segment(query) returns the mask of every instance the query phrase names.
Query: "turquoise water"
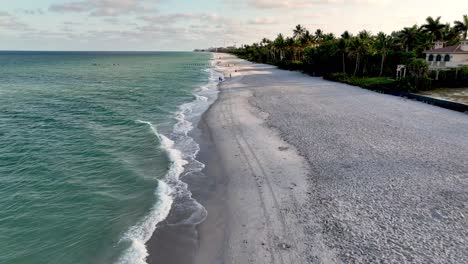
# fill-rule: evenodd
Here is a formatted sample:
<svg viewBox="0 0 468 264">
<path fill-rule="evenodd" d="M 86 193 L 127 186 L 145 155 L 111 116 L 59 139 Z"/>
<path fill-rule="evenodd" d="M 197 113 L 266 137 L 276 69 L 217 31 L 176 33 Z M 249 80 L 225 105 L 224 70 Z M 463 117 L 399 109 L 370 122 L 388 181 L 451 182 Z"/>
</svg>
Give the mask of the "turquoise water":
<svg viewBox="0 0 468 264">
<path fill-rule="evenodd" d="M 194 103 L 181 105 L 199 99 L 206 104 L 206 97 L 193 96 L 195 92 L 205 85 L 210 77 L 209 66 L 211 55 L 198 53 L 115 53 L 5 52 L 0 55 L 0 263 L 88 263 L 141 263 L 145 256 L 144 242 L 148 239 L 156 223 L 165 218 L 175 195 L 173 186 L 186 163 L 181 158 L 193 155 L 197 150 L 190 146 L 192 153 L 181 153 L 174 148 L 185 143 L 176 141 L 186 135 L 192 124 L 183 118 L 193 113 Z M 174 131 L 174 124 L 179 131 Z"/>
</svg>

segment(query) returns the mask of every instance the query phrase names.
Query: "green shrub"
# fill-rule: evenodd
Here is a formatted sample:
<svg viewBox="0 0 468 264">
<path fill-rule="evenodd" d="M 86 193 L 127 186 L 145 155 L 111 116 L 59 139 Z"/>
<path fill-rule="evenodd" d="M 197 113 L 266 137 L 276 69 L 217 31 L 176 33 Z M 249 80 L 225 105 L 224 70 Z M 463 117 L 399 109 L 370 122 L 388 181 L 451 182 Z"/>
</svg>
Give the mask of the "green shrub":
<svg viewBox="0 0 468 264">
<path fill-rule="evenodd" d="M 427 62 L 423 59 L 418 58 L 420 59 L 412 59 L 407 66 L 409 75 L 411 77 L 419 79 L 420 78 L 427 78 L 428 76 L 429 70 L 429 66 Z"/>
<path fill-rule="evenodd" d="M 296 61 L 284 60 L 279 62 L 275 64 L 281 69 L 297 71 L 303 71 L 304 69 L 304 63 L 301 61 Z"/>
<path fill-rule="evenodd" d="M 432 88 L 432 79 L 428 77 L 423 77 L 416 80 L 416 87 L 417 89 L 425 91 L 426 90 L 431 90 Z"/>
<path fill-rule="evenodd" d="M 354 77 L 349 80 L 354 84 L 365 88 L 373 89 L 374 88 L 379 88 L 384 87 L 390 85 L 394 83 L 394 80 L 390 79 L 386 77 L 364 77 L 362 78 Z"/>
<path fill-rule="evenodd" d="M 432 88 L 432 80 L 428 77 L 419 77 L 421 78 L 413 77 L 407 77 L 398 81 L 395 87 L 397 90 L 409 92 L 413 92 L 431 90 Z"/>
<path fill-rule="evenodd" d="M 468 75 L 468 66 L 464 66 L 466 67 L 461 67 L 460 69 L 460 73 L 467 75 Z"/>
<path fill-rule="evenodd" d="M 323 78 L 328 80 L 340 82 L 348 84 L 363 87 L 361 88 L 372 89 L 393 88 L 395 81 L 386 77 L 357 77 L 348 75 L 344 73 L 338 72 L 340 73 L 333 73 L 325 75 Z"/>
<path fill-rule="evenodd" d="M 338 72 L 337 73 L 333 73 L 325 74 L 323 77 L 323 78 L 328 80 L 341 82 L 345 82 L 349 79 L 349 75 L 345 74 L 347 73 Z"/>
</svg>

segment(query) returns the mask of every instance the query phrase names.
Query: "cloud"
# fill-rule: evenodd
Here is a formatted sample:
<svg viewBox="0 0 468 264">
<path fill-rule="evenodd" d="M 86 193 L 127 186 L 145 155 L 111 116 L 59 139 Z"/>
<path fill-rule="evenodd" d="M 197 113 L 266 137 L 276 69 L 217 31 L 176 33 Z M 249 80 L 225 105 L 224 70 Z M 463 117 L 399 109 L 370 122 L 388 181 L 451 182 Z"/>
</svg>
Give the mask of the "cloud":
<svg viewBox="0 0 468 264">
<path fill-rule="evenodd" d="M 16 12 L 21 14 L 32 15 L 44 15 L 45 13 L 43 9 L 37 8 L 39 9 L 17 9 Z"/>
<path fill-rule="evenodd" d="M 322 4 L 378 4 L 387 3 L 392 0 L 247 0 L 248 5 L 255 8 L 260 9 L 264 9 L 287 8 L 302 8 L 309 7 L 313 5 Z"/>
<path fill-rule="evenodd" d="M 104 18 L 103 21 L 107 23 L 116 25 L 121 24 L 121 22 L 118 18 L 112 17 L 106 17 L 108 18 Z"/>
<path fill-rule="evenodd" d="M 237 24 L 239 23 L 232 19 L 214 14 L 200 13 L 174 13 L 174 14 L 147 16 L 142 16 L 138 18 L 143 24 L 135 28 L 135 30 L 140 36 L 156 38 L 157 39 L 171 39 L 176 43 L 180 42 L 189 43 L 193 41 L 198 42 L 202 42 L 208 39 L 221 38 Z"/>
<path fill-rule="evenodd" d="M 195 23 L 193 22 L 201 23 L 222 24 L 231 22 L 232 20 L 225 17 L 214 14 L 198 13 L 173 13 L 175 14 L 144 16 L 140 16 L 139 19 L 146 22 L 150 24 L 163 24 L 165 25 L 170 24 L 181 23 L 185 24 L 188 22 Z"/>
<path fill-rule="evenodd" d="M 143 16 L 139 17 L 139 19 L 149 23 L 152 24 L 168 24 L 177 23 L 181 21 L 185 21 L 195 19 L 196 17 L 195 15 L 182 13 L 178 13 L 174 14 L 162 15 L 147 16 Z"/>
<path fill-rule="evenodd" d="M 275 8 L 298 8 L 306 6 L 314 3 L 321 2 L 323 1 L 294 0 L 279 0 L 275 1 L 267 0 L 248 0 L 248 4 L 256 8 L 266 9 Z"/>
<path fill-rule="evenodd" d="M 228 17 L 215 14 L 201 13 L 174 13 L 174 14 L 143 16 L 137 17 L 143 25 L 137 26 L 134 30 L 140 38 L 167 39 L 172 39 L 175 44 L 184 43 L 191 44 L 193 48 L 200 43 L 204 43 L 208 42 L 215 46 L 231 45 L 236 41 L 239 45 L 243 39 L 249 39 L 245 43 L 256 40 L 260 36 L 269 35 L 270 26 L 275 25 L 282 22 L 278 18 L 274 17 L 259 17 L 248 20 L 241 18 Z M 197 47 L 206 47 L 202 45 Z"/>
<path fill-rule="evenodd" d="M 33 30 L 29 25 L 18 20 L 18 18 L 6 12 L 1 12 L 0 10 L 0 28 L 3 29 L 10 31 L 31 31 Z"/>
<path fill-rule="evenodd" d="M 271 17 L 256 17 L 256 18 L 248 20 L 248 22 L 247 23 L 251 25 L 272 25 L 277 24 L 280 22 L 279 19 Z"/>
<path fill-rule="evenodd" d="M 69 26 L 78 26 L 83 25 L 83 23 L 70 21 L 67 21 L 63 22 L 64 25 Z"/>
<path fill-rule="evenodd" d="M 78 13 L 88 13 L 93 16 L 107 16 L 124 15 L 134 13 L 143 13 L 156 12 L 157 10 L 153 4 L 159 2 L 159 0 L 80 0 L 59 4 L 54 4 L 49 7 L 49 11 L 63 13 L 71 12 Z"/>
</svg>

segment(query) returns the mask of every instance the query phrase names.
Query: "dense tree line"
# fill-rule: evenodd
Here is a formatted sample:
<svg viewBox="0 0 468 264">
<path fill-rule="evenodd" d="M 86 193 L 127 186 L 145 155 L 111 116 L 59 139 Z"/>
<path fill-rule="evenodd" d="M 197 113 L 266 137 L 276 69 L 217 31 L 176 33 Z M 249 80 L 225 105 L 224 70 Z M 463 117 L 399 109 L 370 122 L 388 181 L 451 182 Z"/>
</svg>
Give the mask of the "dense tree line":
<svg viewBox="0 0 468 264">
<path fill-rule="evenodd" d="M 428 17 L 422 26 L 415 25 L 387 34 L 381 31 L 375 35 L 365 29 L 354 35 L 347 31 L 338 36 L 331 33 L 326 33 L 319 29 L 312 33 L 302 25 L 298 25 L 294 28 L 291 37 L 280 34 L 273 40 L 265 38 L 259 42 L 236 49 L 231 52 L 250 61 L 273 64 L 286 69 L 301 70 L 314 75 L 321 75 L 338 72 L 353 76 L 394 76 L 397 64 L 406 64 L 420 65 L 424 56 L 423 51 L 433 48 L 434 41 L 443 41 L 448 45 L 454 45 L 463 39 L 467 39 L 468 29 L 468 16 L 464 15 L 462 19 L 451 24 L 441 22 L 441 17 Z M 420 61 L 415 62 L 419 57 Z"/>
</svg>

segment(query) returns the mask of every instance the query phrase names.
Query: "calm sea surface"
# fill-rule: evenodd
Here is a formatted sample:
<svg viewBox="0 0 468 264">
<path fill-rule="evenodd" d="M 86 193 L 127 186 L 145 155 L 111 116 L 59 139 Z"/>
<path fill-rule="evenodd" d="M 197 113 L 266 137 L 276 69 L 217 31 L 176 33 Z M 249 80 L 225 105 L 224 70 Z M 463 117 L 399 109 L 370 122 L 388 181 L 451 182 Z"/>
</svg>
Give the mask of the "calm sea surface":
<svg viewBox="0 0 468 264">
<path fill-rule="evenodd" d="M 165 218 L 176 196 L 184 191 L 178 184 L 178 179 L 184 168 L 198 169 L 192 158 L 198 150 L 196 145 L 187 135 L 193 118 L 204 110 L 214 92 L 213 74 L 209 69 L 212 55 L 199 53 L 74 53 L 52 52 L 1 52 L 0 57 L 0 263 L 64 264 L 69 263 L 142 263 L 147 252 L 143 245 L 154 230 L 154 225 Z"/>
</svg>

